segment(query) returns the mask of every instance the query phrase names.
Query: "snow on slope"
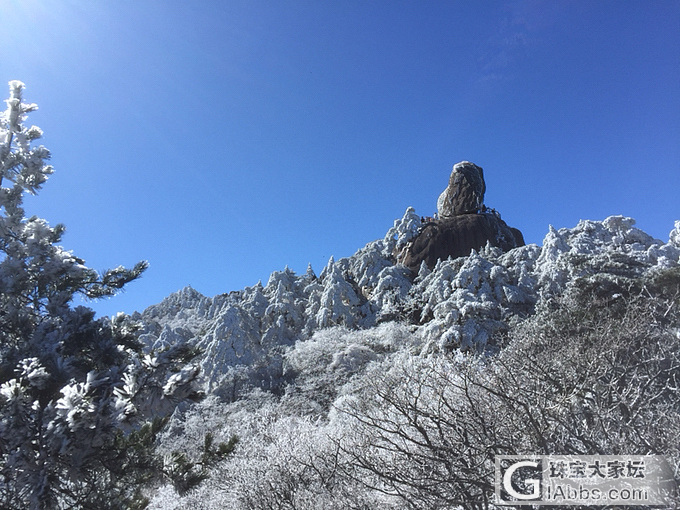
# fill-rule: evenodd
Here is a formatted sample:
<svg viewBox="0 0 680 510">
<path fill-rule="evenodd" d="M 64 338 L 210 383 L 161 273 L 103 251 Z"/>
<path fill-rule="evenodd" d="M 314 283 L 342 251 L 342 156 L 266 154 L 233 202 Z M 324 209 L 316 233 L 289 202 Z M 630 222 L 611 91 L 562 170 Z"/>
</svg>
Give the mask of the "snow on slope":
<svg viewBox="0 0 680 510">
<path fill-rule="evenodd" d="M 417 276 L 395 262 L 392 255 L 396 247 L 402 247 L 417 235 L 421 220 L 412 208 L 408 208 L 403 217 L 397 220 L 384 238 L 370 243 L 353 255 L 336 261 L 332 258 L 317 277 L 310 267 L 304 275 L 297 275 L 289 269 L 272 273 L 266 285 L 258 284 L 239 291 L 207 298 L 188 286 L 135 316 L 144 324 L 143 340 L 156 348 L 184 340 L 196 343 L 205 351 L 200 361 L 207 391 L 231 401 L 255 387 L 277 393 L 295 373 L 295 358 L 303 355 L 306 341 L 317 342 L 325 329 L 333 327 L 367 331 L 389 322 L 400 322 L 399 328 L 385 330 L 397 340 L 407 337 L 394 332 L 407 326 L 417 342 L 409 348 L 425 352 L 491 348 L 494 335 L 505 330 L 514 321 L 532 313 L 535 306 L 562 292 L 580 278 L 592 278 L 605 273 L 618 276 L 636 276 L 680 264 L 680 221 L 676 221 L 667 243 L 654 239 L 635 227 L 633 219 L 615 215 L 602 221 L 582 221 L 574 228 L 550 229 L 541 246 L 527 245 L 505 253 L 489 246 L 466 257 L 441 261 L 431 271 L 423 265 Z M 345 362 L 339 357 L 331 362 L 338 366 L 371 360 L 375 350 L 391 348 L 376 342 L 359 345 L 354 339 L 353 344 L 344 346 Z"/>
</svg>

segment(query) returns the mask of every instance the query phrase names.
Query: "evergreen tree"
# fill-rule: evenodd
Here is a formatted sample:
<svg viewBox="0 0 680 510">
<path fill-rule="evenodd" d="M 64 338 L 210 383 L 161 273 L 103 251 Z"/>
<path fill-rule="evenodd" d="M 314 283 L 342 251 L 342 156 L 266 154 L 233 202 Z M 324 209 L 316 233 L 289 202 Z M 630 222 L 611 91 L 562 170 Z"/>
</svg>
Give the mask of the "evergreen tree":
<svg viewBox="0 0 680 510">
<path fill-rule="evenodd" d="M 151 441 L 140 442 L 136 432 L 143 422 L 174 407 L 179 401 L 196 395 L 193 384 L 199 370 L 189 363 L 196 351 L 185 345 L 175 345 L 162 352 L 147 352 L 137 339 L 136 324 L 124 315 L 95 319 L 92 309 L 70 306 L 77 293 L 91 299 L 110 296 L 141 275 L 148 265 L 142 261 L 130 269 L 120 267 L 100 273 L 85 266 L 85 262 L 59 245 L 64 229 L 63 224 L 52 227 L 44 220 L 36 217 L 26 218 L 22 204 L 24 193 L 36 194 L 54 169 L 46 163 L 51 155 L 45 147 L 33 145 L 42 135 L 40 128 L 24 125 L 27 115 L 38 106 L 22 102 L 23 83 L 12 80 L 7 108 L 0 118 L 0 508 L 121 508 L 140 503 L 134 483 L 149 478 L 154 468 Z M 144 444 L 145 453 L 132 460 L 126 446 Z"/>
</svg>

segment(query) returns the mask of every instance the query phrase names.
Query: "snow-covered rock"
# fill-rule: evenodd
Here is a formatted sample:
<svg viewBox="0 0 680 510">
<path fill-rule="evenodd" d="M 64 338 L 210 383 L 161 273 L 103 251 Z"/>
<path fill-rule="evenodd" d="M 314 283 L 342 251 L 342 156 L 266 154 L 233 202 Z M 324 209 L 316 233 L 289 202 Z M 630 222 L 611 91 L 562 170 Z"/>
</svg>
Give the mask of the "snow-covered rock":
<svg viewBox="0 0 680 510">
<path fill-rule="evenodd" d="M 452 170 L 447 188 L 442 192 L 437 201 L 437 211 L 440 218 L 444 219 L 463 214 L 469 214 L 478 212 L 482 207 L 486 188 L 482 168 L 468 161 L 464 161 L 455 164 Z"/>
</svg>

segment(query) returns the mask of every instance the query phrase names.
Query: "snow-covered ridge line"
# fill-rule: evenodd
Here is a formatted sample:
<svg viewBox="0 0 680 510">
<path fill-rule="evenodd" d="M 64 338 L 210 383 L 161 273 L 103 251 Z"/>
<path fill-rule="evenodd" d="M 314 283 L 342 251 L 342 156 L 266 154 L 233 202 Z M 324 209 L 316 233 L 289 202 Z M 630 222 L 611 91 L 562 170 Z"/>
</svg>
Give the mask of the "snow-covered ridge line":
<svg viewBox="0 0 680 510">
<path fill-rule="evenodd" d="M 284 352 L 296 343 L 310 339 L 317 331 L 336 326 L 365 331 L 385 322 L 396 321 L 406 324 L 419 342 L 413 347 L 426 352 L 456 349 L 482 349 L 488 345 L 494 334 L 505 329 L 511 320 L 531 314 L 538 303 L 562 292 L 577 279 L 603 273 L 639 276 L 656 270 L 678 266 L 680 259 L 680 221 L 676 221 L 667 243 L 656 239 L 635 227 L 633 218 L 612 216 L 602 221 L 582 220 L 574 228 L 549 229 L 542 246 L 526 245 L 503 254 L 499 249 L 488 246 L 465 257 L 440 261 L 431 271 L 423 265 L 417 276 L 393 260 L 394 247 L 403 246 L 419 234 L 420 217 L 409 207 L 383 239 L 371 242 L 351 256 L 337 260 L 331 259 L 317 277 L 310 267 L 304 275 L 297 275 L 287 268 L 272 273 L 266 285 L 258 284 L 239 291 L 208 298 L 188 286 L 135 316 L 145 324 L 143 340 L 157 348 L 190 339 L 204 350 L 202 365 L 207 390 L 230 399 L 237 398 L 241 387 L 254 386 L 276 391 L 288 377 Z"/>
</svg>

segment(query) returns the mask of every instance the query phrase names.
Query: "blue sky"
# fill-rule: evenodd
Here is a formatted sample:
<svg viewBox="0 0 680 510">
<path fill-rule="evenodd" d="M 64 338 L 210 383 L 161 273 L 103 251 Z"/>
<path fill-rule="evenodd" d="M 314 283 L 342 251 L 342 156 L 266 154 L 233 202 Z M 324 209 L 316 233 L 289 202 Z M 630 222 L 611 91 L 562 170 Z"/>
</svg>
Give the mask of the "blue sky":
<svg viewBox="0 0 680 510">
<path fill-rule="evenodd" d="M 101 314 L 140 310 L 188 284 L 209 296 L 250 286 L 287 266 L 302 273 L 310 262 L 318 274 L 330 256 L 344 257 L 384 234 L 409 205 L 422 215 L 432 214 L 454 163 L 469 159 L 484 168 L 487 185 L 486 205 L 496 208 L 510 225 L 522 229 L 527 242 L 540 244 L 549 226 L 572 227 L 580 220 L 622 214 L 636 218 L 639 227 L 664 241 L 680 213 L 680 3 L 676 1 L 347 1 L 0 0 L 0 79 L 26 82 L 25 98 L 41 107 L 29 120 L 46 131 L 43 143 L 52 151 L 56 171 L 38 196 L 27 201 L 28 211 L 68 227 L 62 244 L 98 270 L 148 259 L 151 268 L 121 296 L 89 304 Z"/>
</svg>

